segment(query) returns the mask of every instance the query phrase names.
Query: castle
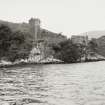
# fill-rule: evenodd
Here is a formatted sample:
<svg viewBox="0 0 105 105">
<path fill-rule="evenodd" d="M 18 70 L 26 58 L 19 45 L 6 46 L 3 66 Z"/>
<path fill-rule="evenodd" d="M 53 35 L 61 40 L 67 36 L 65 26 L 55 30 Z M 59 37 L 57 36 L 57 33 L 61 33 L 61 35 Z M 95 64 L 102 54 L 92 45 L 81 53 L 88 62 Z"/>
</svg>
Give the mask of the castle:
<svg viewBox="0 0 105 105">
<path fill-rule="evenodd" d="M 41 63 L 46 62 L 44 63 L 49 62 L 60 62 L 62 61 L 53 58 L 53 49 L 52 51 L 48 45 L 50 42 L 49 38 L 54 42 L 53 40 L 57 39 L 56 40 L 58 39 L 52 35 L 52 38 L 48 37 L 50 36 L 46 36 L 46 39 L 42 34 L 44 31 L 44 35 L 47 35 L 48 33 L 49 32 L 45 33 L 47 32 L 42 30 L 40 26 L 41 22 L 38 18 L 31 18 L 29 21 L 29 25 L 30 33 L 33 37 L 33 47 L 30 53 L 28 61 L 31 62 Z M 58 35 L 58 38 L 62 37 L 62 39 L 66 39 L 66 38 L 60 35 Z M 59 39 L 58 43 L 60 41 Z"/>
<path fill-rule="evenodd" d="M 8 26 L 13 32 L 20 31 L 24 33 L 28 33 L 32 35 L 34 38 L 32 39 L 38 39 L 40 41 L 45 40 L 48 44 L 57 43 L 58 43 L 67 39 L 67 37 L 59 33 L 56 33 L 43 28 L 42 26 L 41 28 L 41 23 L 40 19 L 36 18 L 33 18 L 29 19 L 28 23 L 25 22 L 21 23 L 14 23 L 1 20 L 0 21 L 0 26 L 2 24 Z M 36 32 L 37 34 L 38 35 L 35 34 Z M 35 38 L 36 37 L 38 38 Z"/>
<path fill-rule="evenodd" d="M 32 18 L 27 22 L 29 23 L 22 22 L 24 23 L 14 23 L 0 20 L 0 24 L 6 25 L 7 26 L 14 32 L 19 31 L 25 33 L 26 33 L 32 36 L 31 38 L 33 38 L 33 47 L 30 53 L 29 57 L 29 61 L 38 62 L 41 60 L 41 62 L 43 58 L 44 59 L 50 56 L 51 54 L 52 56 L 52 52 L 49 46 L 49 45 L 56 44 L 67 39 L 67 37 L 58 33 L 55 33 L 48 30 L 44 29 L 41 27 L 41 23 L 40 19 L 36 18 Z"/>
<path fill-rule="evenodd" d="M 34 42 L 38 41 L 40 34 L 40 23 L 41 23 L 39 19 L 37 18 L 31 18 L 29 21 L 30 32 L 34 39 Z"/>
<path fill-rule="evenodd" d="M 44 52 L 45 48 L 44 42 L 46 42 L 42 39 L 40 33 L 41 35 L 40 31 L 41 33 L 40 25 L 41 21 L 37 18 L 31 18 L 29 21 L 30 34 L 33 36 L 33 48 L 31 52 L 30 53 L 29 57 L 29 61 L 35 62 L 33 61 L 38 62 L 45 57 L 45 52 L 44 54 L 45 50 Z"/>
<path fill-rule="evenodd" d="M 73 44 L 79 44 L 77 45 L 81 44 L 87 46 L 89 41 L 88 36 L 81 36 L 77 35 L 76 37 L 76 35 L 72 35 L 71 38 L 71 42 L 72 40 Z"/>
</svg>

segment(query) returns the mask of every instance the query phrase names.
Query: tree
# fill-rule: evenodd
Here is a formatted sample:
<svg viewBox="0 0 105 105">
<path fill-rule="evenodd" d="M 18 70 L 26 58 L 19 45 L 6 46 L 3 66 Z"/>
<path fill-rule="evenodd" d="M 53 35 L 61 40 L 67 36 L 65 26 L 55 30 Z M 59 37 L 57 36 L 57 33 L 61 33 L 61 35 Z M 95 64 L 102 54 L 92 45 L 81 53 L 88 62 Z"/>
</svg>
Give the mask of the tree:
<svg viewBox="0 0 105 105">
<path fill-rule="evenodd" d="M 19 61 L 19 59 L 23 59 L 28 58 L 28 56 L 30 52 L 30 51 L 32 48 L 32 42 L 33 41 L 29 40 L 28 34 L 20 32 L 21 31 L 16 31 L 18 32 L 14 32 L 11 38 L 10 42 L 10 46 L 8 52 L 8 57 L 7 55 L 8 60 L 13 62 L 18 59 Z"/>
<path fill-rule="evenodd" d="M 0 25 L 0 59 L 6 58 L 5 59 L 13 62 L 18 59 L 23 59 L 28 58 L 28 56 L 30 52 L 30 51 L 32 48 L 32 41 L 33 39 L 29 33 L 19 32 L 21 31 L 12 32 L 10 28 L 9 27 L 4 25 Z"/>
<path fill-rule="evenodd" d="M 98 45 L 96 39 L 92 38 L 94 39 L 91 39 L 88 45 L 89 49 L 93 52 L 97 52 Z"/>
<path fill-rule="evenodd" d="M 56 58 L 61 60 L 65 62 L 66 63 L 70 63 L 77 62 L 81 56 L 81 53 L 79 47 L 75 44 L 72 43 L 70 39 L 67 40 L 60 43 L 59 44 L 56 48 L 54 45 L 53 49 L 55 52 L 55 56 Z M 59 46 L 61 47 L 58 47 Z"/>
<path fill-rule="evenodd" d="M 8 50 L 10 46 L 10 38 L 12 34 L 12 33 L 11 29 L 7 26 L 3 25 L 0 25 L 0 58 L 1 58 L 7 55 Z"/>
</svg>

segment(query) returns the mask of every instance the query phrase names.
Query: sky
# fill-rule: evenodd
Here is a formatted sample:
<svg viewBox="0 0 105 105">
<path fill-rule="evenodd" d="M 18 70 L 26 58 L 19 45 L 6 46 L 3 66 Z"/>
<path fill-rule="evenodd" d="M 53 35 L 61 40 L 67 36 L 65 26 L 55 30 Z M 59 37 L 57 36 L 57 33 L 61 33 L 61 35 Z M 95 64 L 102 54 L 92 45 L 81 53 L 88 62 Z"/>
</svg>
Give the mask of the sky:
<svg viewBox="0 0 105 105">
<path fill-rule="evenodd" d="M 69 37 L 72 35 L 76 35 L 85 32 L 90 31 L 101 30 L 105 30 L 105 0 L 0 0 L 0 20 L 4 20 L 17 23 L 26 22 L 32 17 L 39 18 L 41 21 L 41 27 L 57 33 L 63 33 L 63 34 L 68 36 Z"/>
</svg>

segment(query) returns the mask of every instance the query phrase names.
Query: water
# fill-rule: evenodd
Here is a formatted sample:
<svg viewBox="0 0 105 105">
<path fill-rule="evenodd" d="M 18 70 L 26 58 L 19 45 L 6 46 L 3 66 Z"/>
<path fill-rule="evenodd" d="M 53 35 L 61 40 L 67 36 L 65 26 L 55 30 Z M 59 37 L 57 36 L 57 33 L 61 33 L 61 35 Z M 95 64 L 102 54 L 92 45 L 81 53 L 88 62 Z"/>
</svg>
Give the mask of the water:
<svg viewBox="0 0 105 105">
<path fill-rule="evenodd" d="M 14 67 L 6 69 L 1 69 L 0 72 L 0 102 L 14 103 L 21 105 L 105 105 L 105 61 L 102 61 L 98 62 L 87 63 L 69 64 L 64 64 L 40 65 L 35 65 L 20 67 Z"/>
</svg>

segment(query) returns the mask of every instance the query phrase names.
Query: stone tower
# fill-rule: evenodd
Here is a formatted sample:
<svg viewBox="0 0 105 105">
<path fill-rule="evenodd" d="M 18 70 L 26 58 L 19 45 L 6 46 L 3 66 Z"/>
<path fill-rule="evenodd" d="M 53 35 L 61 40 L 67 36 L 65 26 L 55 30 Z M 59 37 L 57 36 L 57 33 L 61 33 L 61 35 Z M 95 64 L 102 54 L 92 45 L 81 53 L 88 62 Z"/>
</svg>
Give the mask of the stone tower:
<svg viewBox="0 0 105 105">
<path fill-rule="evenodd" d="M 40 32 L 40 19 L 36 18 L 32 18 L 29 20 L 30 32 L 34 39 L 33 40 L 34 45 L 36 42 L 37 44 L 40 34 L 39 36 Z"/>
</svg>

